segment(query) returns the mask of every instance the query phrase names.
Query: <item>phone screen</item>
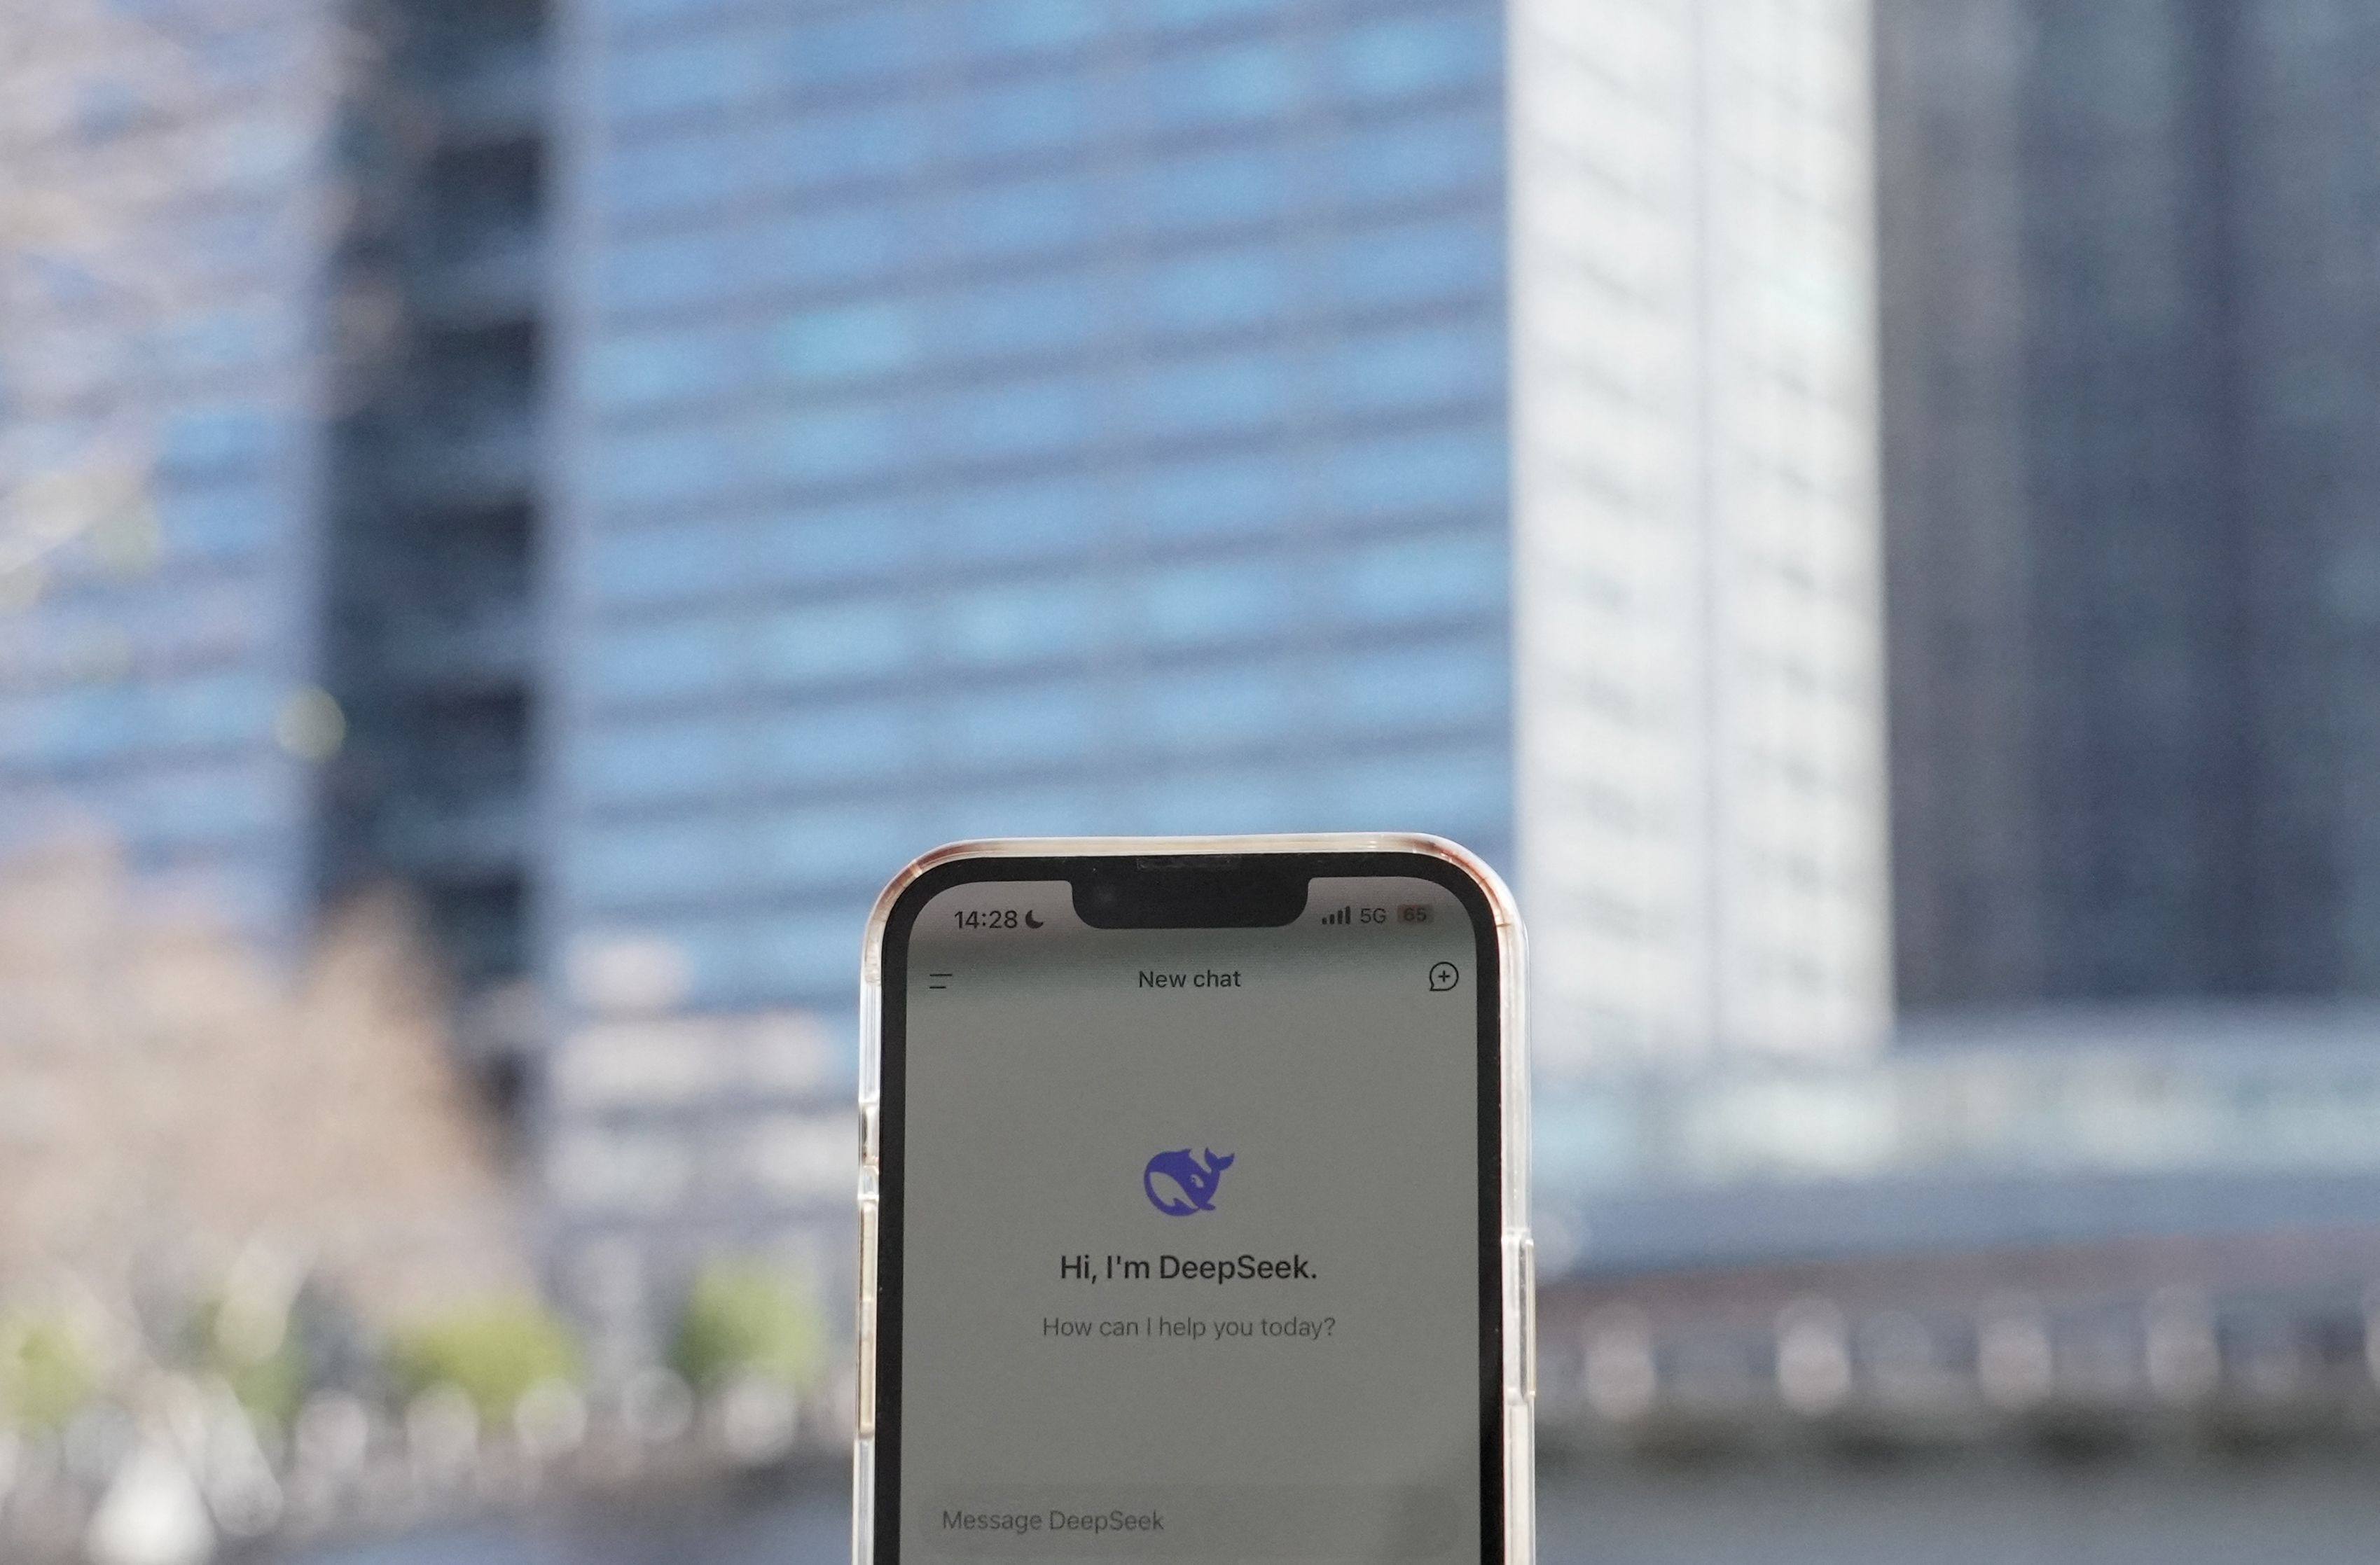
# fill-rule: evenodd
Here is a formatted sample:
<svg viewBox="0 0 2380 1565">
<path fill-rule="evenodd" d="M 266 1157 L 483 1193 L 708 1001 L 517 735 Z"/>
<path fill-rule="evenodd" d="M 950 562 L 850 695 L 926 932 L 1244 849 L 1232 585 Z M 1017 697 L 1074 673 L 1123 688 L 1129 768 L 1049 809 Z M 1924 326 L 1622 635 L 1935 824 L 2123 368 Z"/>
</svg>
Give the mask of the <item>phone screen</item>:
<svg viewBox="0 0 2380 1565">
<path fill-rule="evenodd" d="M 1067 879 L 965 881 L 923 900 L 887 973 L 887 1219 L 880 1442 L 879 1558 L 1474 1560 L 1496 1519 L 1495 975 L 1483 904 L 1424 876 L 1317 875 L 1282 924 L 1225 928 L 1093 927 Z"/>
</svg>

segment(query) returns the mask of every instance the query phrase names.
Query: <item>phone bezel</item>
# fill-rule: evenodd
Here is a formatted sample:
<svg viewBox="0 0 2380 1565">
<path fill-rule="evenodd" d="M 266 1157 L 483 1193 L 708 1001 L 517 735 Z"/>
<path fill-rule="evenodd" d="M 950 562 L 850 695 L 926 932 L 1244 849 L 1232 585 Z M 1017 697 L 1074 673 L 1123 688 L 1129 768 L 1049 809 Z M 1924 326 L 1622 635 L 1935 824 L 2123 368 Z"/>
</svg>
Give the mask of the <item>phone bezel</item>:
<svg viewBox="0 0 2380 1565">
<path fill-rule="evenodd" d="M 1449 889 L 1463 905 L 1474 929 L 1477 1036 L 1479 1388 L 1482 1559 L 1527 1565 L 1534 1545 L 1534 1306 L 1526 1208 L 1526 1074 L 1520 1022 L 1521 928 L 1509 893 L 1490 869 L 1457 844 L 1420 834 L 1274 838 L 1024 840 L 954 844 L 916 860 L 888 885 L 871 919 L 862 964 L 860 1355 L 853 1523 L 855 1561 L 866 1565 L 899 1559 L 903 1225 L 906 989 L 909 937 L 925 904 L 953 886 L 1009 880 L 1067 880 L 1080 887 L 1087 874 L 1126 859 L 1199 867 L 1237 856 L 1263 858 L 1262 874 L 1422 878 Z"/>
</svg>

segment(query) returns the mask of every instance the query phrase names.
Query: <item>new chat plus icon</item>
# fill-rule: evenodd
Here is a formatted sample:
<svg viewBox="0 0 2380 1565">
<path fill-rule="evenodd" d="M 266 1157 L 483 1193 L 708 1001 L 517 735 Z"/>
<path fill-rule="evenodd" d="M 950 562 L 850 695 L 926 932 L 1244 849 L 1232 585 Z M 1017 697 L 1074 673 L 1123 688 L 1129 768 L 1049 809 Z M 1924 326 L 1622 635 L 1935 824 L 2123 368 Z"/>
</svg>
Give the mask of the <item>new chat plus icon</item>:
<svg viewBox="0 0 2380 1565">
<path fill-rule="evenodd" d="M 1233 1155 L 1217 1155 L 1208 1147 L 1202 1162 L 1186 1148 L 1160 1152 L 1149 1159 L 1144 1170 L 1144 1191 L 1153 1207 L 1168 1216 L 1185 1217 L 1211 1210 L 1222 1173 L 1234 1160 Z"/>
</svg>

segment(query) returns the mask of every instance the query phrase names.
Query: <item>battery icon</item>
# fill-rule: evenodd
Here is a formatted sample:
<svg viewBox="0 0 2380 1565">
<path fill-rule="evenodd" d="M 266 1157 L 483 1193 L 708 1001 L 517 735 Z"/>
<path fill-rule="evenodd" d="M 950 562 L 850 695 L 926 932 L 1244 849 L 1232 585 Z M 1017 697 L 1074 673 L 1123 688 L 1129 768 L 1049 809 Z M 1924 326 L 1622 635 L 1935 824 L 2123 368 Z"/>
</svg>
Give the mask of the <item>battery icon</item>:
<svg viewBox="0 0 2380 1565">
<path fill-rule="evenodd" d="M 1398 909 L 1398 919 L 1401 924 L 1415 925 L 1427 924 L 1430 921 L 1431 908 L 1426 904 L 1401 904 Z"/>
</svg>

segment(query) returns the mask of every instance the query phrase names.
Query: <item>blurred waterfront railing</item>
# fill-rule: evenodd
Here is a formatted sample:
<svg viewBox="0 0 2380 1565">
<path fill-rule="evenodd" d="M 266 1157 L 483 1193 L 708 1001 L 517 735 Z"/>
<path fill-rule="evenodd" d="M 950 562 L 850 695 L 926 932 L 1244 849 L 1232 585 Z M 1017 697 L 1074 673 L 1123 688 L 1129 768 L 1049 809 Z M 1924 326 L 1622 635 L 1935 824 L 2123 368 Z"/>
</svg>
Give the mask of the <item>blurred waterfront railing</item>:
<svg viewBox="0 0 2380 1565">
<path fill-rule="evenodd" d="M 1674 1278 L 1665 1287 L 1558 1288 L 1545 1303 L 1540 1353 L 1541 1417 L 1555 1446 L 1728 1450 L 1794 1442 L 1914 1450 L 1954 1445 L 2284 1445 L 2313 1438 L 2380 1440 L 2380 1288 L 2358 1277 L 2283 1288 L 2060 1288 L 2019 1267 L 1980 1294 L 1902 1285 L 1857 1272 L 1718 1276 L 1698 1280 L 1691 1300 Z M 2380 1245 L 2364 1236 L 2351 1268 L 2380 1280 Z"/>
<path fill-rule="evenodd" d="M 2057 1011 L 1912 1027 L 1900 1047 L 1864 1060 L 1760 1062 L 1547 1085 L 1536 1106 L 1537 1219 L 1543 1248 L 1541 1409 L 1554 1443 L 1729 1448 L 1792 1439 L 1900 1446 L 2067 1440 L 2242 1442 L 2380 1434 L 2380 1008 L 2201 1006 Z"/>
</svg>

